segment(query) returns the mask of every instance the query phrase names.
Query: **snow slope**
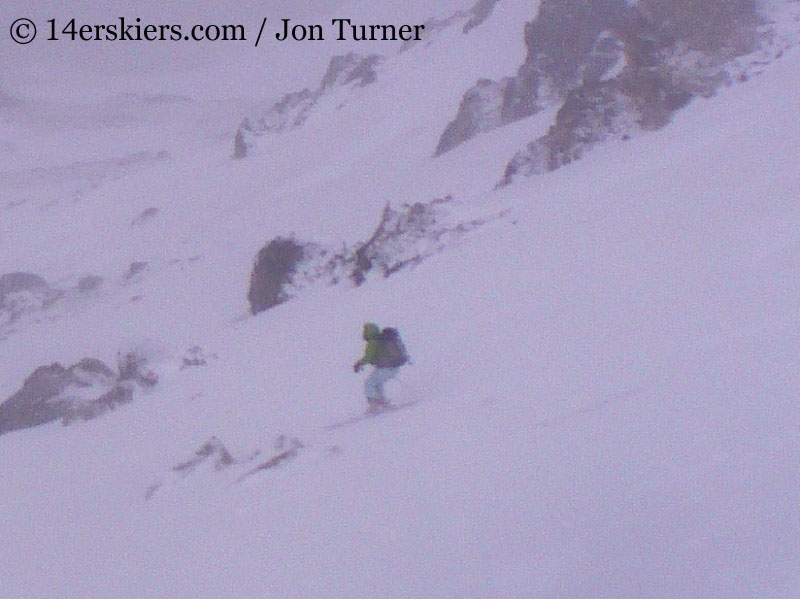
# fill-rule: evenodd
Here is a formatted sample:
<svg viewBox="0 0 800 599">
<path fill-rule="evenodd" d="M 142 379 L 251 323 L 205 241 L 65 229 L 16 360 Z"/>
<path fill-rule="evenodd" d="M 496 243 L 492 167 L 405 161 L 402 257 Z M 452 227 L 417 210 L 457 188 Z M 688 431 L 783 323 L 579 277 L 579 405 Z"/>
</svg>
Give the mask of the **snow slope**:
<svg viewBox="0 0 800 599">
<path fill-rule="evenodd" d="M 530 17 L 530 8 L 498 4 L 495 14 L 472 35 L 505 40 L 495 54 L 475 52 L 477 41 L 446 31 L 434 42 L 393 56 L 376 84 L 331 98 L 300 130 L 273 138 L 247 161 L 231 162 L 232 133 L 243 110 L 287 90 L 276 86 L 237 100 L 194 91 L 188 74 L 185 89 L 146 87 L 136 75 L 78 102 L 41 92 L 45 108 L 18 86 L 24 102 L 0 124 L 1 273 L 29 270 L 66 289 L 87 272 L 104 277 L 102 287 L 27 316 L 0 335 L 0 398 L 9 397 L 40 364 L 98 356 L 112 365 L 118 351 L 135 347 L 161 376 L 157 387 L 103 418 L 64 427 L 57 423 L 1 436 L 0 597 L 798 597 L 800 414 L 796 300 L 800 178 L 794 165 L 800 134 L 796 113 L 800 52 L 794 48 L 752 80 L 684 109 L 666 130 L 604 146 L 576 164 L 493 191 L 507 158 L 548 116 L 496 130 L 432 161 L 432 150 L 464 91 L 479 76 L 497 77 L 522 56 L 522 44 L 498 33 Z M 386 202 L 426 201 L 449 192 L 464 203 L 465 214 L 505 214 L 414 269 L 358 287 L 317 287 L 260 316 L 245 316 L 247 282 L 253 258 L 265 241 L 288 232 L 323 242 L 364 239 Z M 388 389 L 394 400 L 421 400 L 414 407 L 333 431 L 325 427 L 362 410 L 361 377 L 352 374 L 364 319 L 400 327 L 414 361 Z M 217 470 L 211 460 L 176 471 L 214 436 L 238 462 Z M 287 89 L 316 84 L 327 63 L 294 46 L 297 61 L 313 63 Z M 201 346 L 206 366 L 180 368 L 194 345 Z M 123 273 L 133 261 L 148 261 L 146 271 L 125 281 Z M 277 457 L 276 465 L 242 479 L 252 469 Z M 420 2 L 406 13 L 428 15 Z M 136 221 L 151 206 L 156 216 Z"/>
</svg>

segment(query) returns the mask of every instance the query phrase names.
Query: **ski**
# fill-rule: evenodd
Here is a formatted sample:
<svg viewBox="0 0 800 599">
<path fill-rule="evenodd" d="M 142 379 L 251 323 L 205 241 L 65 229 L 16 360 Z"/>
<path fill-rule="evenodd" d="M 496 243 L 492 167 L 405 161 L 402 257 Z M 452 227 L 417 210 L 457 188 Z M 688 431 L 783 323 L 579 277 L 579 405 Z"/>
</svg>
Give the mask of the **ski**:
<svg viewBox="0 0 800 599">
<path fill-rule="evenodd" d="M 388 404 L 377 409 L 371 408 L 358 415 L 347 418 L 324 427 L 324 430 L 336 430 L 360 423 L 370 419 L 393 413 L 406 408 L 416 405 L 420 400 L 414 400 L 395 404 Z"/>
</svg>

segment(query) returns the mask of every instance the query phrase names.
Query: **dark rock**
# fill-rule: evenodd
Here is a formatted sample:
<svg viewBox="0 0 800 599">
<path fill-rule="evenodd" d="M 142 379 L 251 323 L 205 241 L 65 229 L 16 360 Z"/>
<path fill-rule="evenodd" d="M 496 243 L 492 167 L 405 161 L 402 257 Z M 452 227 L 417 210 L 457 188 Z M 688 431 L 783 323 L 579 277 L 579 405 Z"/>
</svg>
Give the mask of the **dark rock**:
<svg viewBox="0 0 800 599">
<path fill-rule="evenodd" d="M 497 127 L 503 124 L 502 112 L 503 100 L 509 87 L 512 83 L 513 79 L 507 78 L 499 82 L 483 79 L 479 80 L 475 86 L 464 95 L 456 117 L 452 122 L 448 124 L 441 136 L 435 151 L 435 156 L 441 155 L 480 133 Z"/>
<path fill-rule="evenodd" d="M 129 381 L 135 383 L 141 387 L 146 388 L 154 387 L 158 381 L 158 376 L 147 367 L 147 360 L 142 356 L 134 352 L 131 352 L 118 355 L 118 368 L 120 381 Z"/>
<path fill-rule="evenodd" d="M 299 265 L 305 258 L 305 246 L 292 238 L 279 237 L 273 240 L 259 252 L 251 274 L 248 296 L 252 314 L 257 314 L 284 302 L 291 296 L 288 288 Z"/>
<path fill-rule="evenodd" d="M 289 439 L 284 436 L 280 436 L 277 441 L 275 447 L 276 452 L 273 456 L 247 471 L 238 478 L 236 482 L 239 483 L 248 478 L 258 473 L 273 469 L 284 464 L 286 462 L 295 459 L 299 454 L 300 450 L 304 448 L 304 444 L 299 439 L 295 438 Z"/>
<path fill-rule="evenodd" d="M 48 287 L 47 282 L 41 277 L 32 273 L 20 272 L 8 273 L 0 276 L 0 299 L 8 293 L 20 291 L 43 289 Z"/>
<path fill-rule="evenodd" d="M 77 290 L 82 293 L 87 293 L 92 291 L 98 288 L 102 285 L 103 279 L 102 277 L 95 275 L 88 275 L 81 278 L 78 282 L 77 286 Z"/>
<path fill-rule="evenodd" d="M 159 210 L 155 207 L 149 207 L 136 216 L 131 223 L 132 226 L 139 226 L 147 221 L 152 219 L 158 215 Z"/>
<path fill-rule="evenodd" d="M 667 47 L 683 41 L 690 49 L 712 55 L 723 54 L 723 58 L 746 54 L 754 49 L 759 42 L 757 28 L 765 22 L 759 11 L 759 3 L 755 0 L 640 0 L 639 9 L 644 16 L 656 29 L 656 37 L 660 46 Z"/>
<path fill-rule="evenodd" d="M 76 420 L 87 421 L 98 417 L 106 412 L 133 401 L 134 388 L 124 384 L 117 384 L 109 390 L 98 397 L 94 400 L 86 403 L 75 403 L 68 412 L 62 419 L 63 424 L 68 424 Z"/>
<path fill-rule="evenodd" d="M 489 17 L 493 11 L 498 1 L 499 0 L 477 0 L 471 9 L 469 18 L 463 27 L 462 32 L 465 34 L 484 23 Z"/>
<path fill-rule="evenodd" d="M 20 272 L 8 273 L 0 276 L 0 308 L 4 307 L 7 297 L 14 293 L 24 292 L 41 293 L 39 294 L 47 293 L 50 288 L 46 281 L 41 277 L 32 273 Z"/>
<path fill-rule="evenodd" d="M 143 387 L 155 385 L 153 378 L 142 374 L 146 369 L 138 363 L 135 373 L 116 373 L 100 360 L 86 357 L 68 368 L 58 363 L 39 367 L 25 380 L 22 388 L 0 405 L 0 434 L 36 426 L 59 420 L 66 424 L 79 420 L 92 419 L 131 401 L 137 385 Z"/>
<path fill-rule="evenodd" d="M 33 273 L 21 272 L 0 275 L 0 325 L 4 322 L 14 322 L 23 314 L 47 308 L 63 297 L 64 291 L 52 287 L 41 277 Z"/>
<path fill-rule="evenodd" d="M 314 90 L 307 88 L 285 94 L 269 108 L 263 116 L 254 120 L 245 118 L 239 126 L 234 137 L 234 159 L 241 159 L 246 157 L 255 143 L 255 139 L 268 133 L 280 133 L 303 125 L 322 96 L 337 88 L 355 83 L 361 87 L 371 84 L 377 79 L 379 66 L 384 59 L 379 55 L 362 56 L 354 53 L 332 57 L 327 70 L 318 87 Z"/>
<path fill-rule="evenodd" d="M 246 157 L 250 149 L 250 145 L 247 140 L 246 133 L 246 123 L 243 123 L 237 130 L 234 140 L 234 148 L 233 159 L 242 159 Z"/>
<path fill-rule="evenodd" d="M 146 269 L 148 265 L 148 261 L 138 261 L 131 263 L 126 271 L 123 275 L 123 279 L 126 281 L 129 281 L 137 275 L 141 273 Z"/>
<path fill-rule="evenodd" d="M 377 268 L 385 278 L 409 265 L 418 263 L 422 259 L 418 254 L 406 255 L 405 246 L 412 245 L 414 240 L 424 237 L 433 230 L 436 222 L 435 204 L 427 204 L 419 202 L 407 206 L 401 211 L 395 210 L 389 205 L 385 206 L 380 222 L 370 238 L 356 248 L 354 255 L 354 267 L 350 276 L 356 285 L 361 285 L 365 280 L 367 272 Z"/>
<path fill-rule="evenodd" d="M 434 154 L 439 156 L 478 134 L 526 118 L 549 106 L 561 106 L 555 124 L 545 136 L 533 142 L 510 162 L 500 185 L 507 183 L 518 173 L 528 174 L 550 170 L 578 158 L 595 143 L 611 137 L 626 138 L 637 129 L 658 129 L 669 123 L 674 112 L 687 104 L 696 95 L 711 96 L 718 87 L 730 81 L 725 62 L 755 50 L 764 38 L 759 28 L 763 23 L 755 0 L 643 0 L 636 4 L 621 0 L 542 0 L 536 18 L 526 25 L 524 36 L 528 54 L 516 74 L 498 81 L 481 80 L 466 92 L 454 120 L 443 131 Z M 701 57 L 701 67 L 694 63 L 689 66 L 683 55 L 692 52 Z"/>
<path fill-rule="evenodd" d="M 384 59 L 379 55 L 372 55 L 364 57 L 355 53 L 344 55 L 334 56 L 331 60 L 327 71 L 322 80 L 318 93 L 339 86 L 347 85 L 354 82 L 363 87 L 377 80 L 377 68 Z"/>
<path fill-rule="evenodd" d="M 199 465 L 213 459 L 213 464 L 214 470 L 219 471 L 224 469 L 236 463 L 236 461 L 220 440 L 216 437 L 211 437 L 206 443 L 197 450 L 192 458 L 173 467 L 173 471 L 183 475 L 186 475 L 194 471 Z"/>
<path fill-rule="evenodd" d="M 250 289 L 248 295 L 252 313 L 256 314 L 286 301 L 299 291 L 318 282 L 334 285 L 346 280 L 360 286 L 372 275 L 386 278 L 415 265 L 444 249 L 447 245 L 486 223 L 489 219 L 458 220 L 449 212 L 455 202 L 451 196 L 394 207 L 387 204 L 373 233 L 366 241 L 350 246 L 343 244 L 340 248 L 326 247 L 313 243 L 302 243 L 292 238 L 277 238 L 260 251 L 251 275 Z"/>
<path fill-rule="evenodd" d="M 200 346 L 192 346 L 182 358 L 181 369 L 192 367 L 206 366 L 208 362 L 204 352 Z"/>
<path fill-rule="evenodd" d="M 65 380 L 66 370 L 61 364 L 55 363 L 48 366 L 39 367 L 28 377 L 19 391 L 13 395 L 0 406 L 0 434 L 18 429 L 27 428 L 55 420 L 64 416 L 68 411 L 68 402 L 56 399 L 69 383 Z"/>
</svg>

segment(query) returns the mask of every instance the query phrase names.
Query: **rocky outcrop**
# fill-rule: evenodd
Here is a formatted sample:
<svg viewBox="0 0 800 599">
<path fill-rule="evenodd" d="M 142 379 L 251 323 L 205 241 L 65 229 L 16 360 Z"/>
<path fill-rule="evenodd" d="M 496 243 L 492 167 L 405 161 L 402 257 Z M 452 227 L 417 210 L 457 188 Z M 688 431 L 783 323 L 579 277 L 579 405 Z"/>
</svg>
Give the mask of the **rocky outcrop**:
<svg viewBox="0 0 800 599">
<path fill-rule="evenodd" d="M 308 258 L 307 251 L 308 244 L 302 244 L 292 238 L 279 237 L 273 240 L 259 251 L 251 275 L 248 296 L 251 312 L 255 314 L 267 310 L 284 302 L 291 297 L 290 289 L 300 264 Z"/>
<path fill-rule="evenodd" d="M 377 70 L 384 58 L 379 55 L 362 56 L 353 52 L 346 55 L 334 56 L 331 60 L 327 70 L 318 87 L 313 90 L 307 88 L 302 90 L 288 93 L 270 107 L 264 115 L 254 119 L 246 118 L 240 125 L 234 137 L 234 148 L 233 157 L 237 159 L 245 158 L 255 142 L 256 138 L 269 134 L 281 133 L 303 125 L 321 97 L 340 87 L 352 85 L 362 87 L 374 82 L 377 78 Z"/>
<path fill-rule="evenodd" d="M 473 29 L 484 23 L 489 17 L 493 11 L 498 1 L 499 0 L 477 0 L 468 13 L 468 18 L 462 29 L 463 33 L 467 34 Z"/>
<path fill-rule="evenodd" d="M 510 183 L 516 175 L 552 171 L 579 158 L 595 144 L 610 139 L 625 139 L 636 129 L 658 129 L 668 124 L 673 113 L 687 104 L 693 95 L 658 72 L 648 72 L 580 87 L 569 94 L 557 114 L 556 121 L 547 134 L 530 144 L 526 150 L 517 154 L 509 163 L 499 185 Z"/>
<path fill-rule="evenodd" d="M 36 322 L 46 318 L 57 318 L 59 314 L 57 307 L 60 303 L 72 300 L 86 300 L 94 296 L 104 283 L 103 278 L 97 275 L 88 274 L 75 278 L 72 283 L 57 287 L 37 274 L 26 272 L 14 272 L 0 275 L 0 341 L 19 331 L 24 323 Z"/>
<path fill-rule="evenodd" d="M 261 249 L 254 263 L 248 295 L 251 312 L 256 314 L 285 302 L 303 289 L 320 282 L 331 285 L 347 282 L 360 286 L 372 275 L 386 278 L 408 267 L 414 266 L 445 248 L 476 228 L 488 222 L 493 216 L 468 219 L 459 218 L 453 209 L 457 202 L 450 196 L 426 202 L 419 202 L 398 207 L 386 206 L 374 231 L 366 241 L 334 247 L 283 237 L 274 239 Z"/>
<path fill-rule="evenodd" d="M 489 131 L 512 121 L 504 113 L 505 99 L 510 90 L 515 84 L 515 79 L 507 78 L 498 82 L 487 79 L 479 80 L 476 85 L 465 93 L 455 119 L 449 123 L 440 137 L 435 153 L 436 156 L 440 155 L 483 132 Z"/>
<path fill-rule="evenodd" d="M 401 46 L 401 53 L 422 42 L 429 42 L 443 32 L 451 27 L 460 26 L 462 34 L 466 35 L 484 23 L 491 15 L 499 0 L 477 0 L 469 9 L 461 10 L 443 19 L 429 19 L 424 22 L 424 35 L 421 40 L 414 39 L 403 42 Z"/>
<path fill-rule="evenodd" d="M 642 0 L 636 4 L 621 0 L 543 0 L 535 19 L 526 25 L 524 35 L 528 55 L 515 74 L 499 81 L 481 80 L 466 92 L 454 120 L 443 131 L 434 154 L 441 155 L 478 134 L 520 120 L 552 106 L 560 107 L 554 124 L 546 135 L 534 141 L 511 161 L 500 184 L 508 183 L 515 175 L 549 171 L 580 157 L 591 145 L 609 138 L 623 138 L 640 129 L 658 129 L 669 123 L 672 114 L 698 95 L 708 96 L 738 76 L 732 60 L 755 51 L 767 35 L 760 29 L 764 22 L 754 0 Z"/>
<path fill-rule="evenodd" d="M 170 486 L 182 480 L 199 475 L 226 476 L 234 476 L 233 483 L 237 484 L 255 475 L 277 468 L 298 457 L 304 445 L 298 438 L 280 435 L 275 438 L 271 448 L 265 451 L 257 449 L 249 455 L 242 457 L 235 457 L 217 436 L 210 437 L 195 453 L 192 457 L 174 466 L 167 479 L 161 479 L 154 482 L 146 489 L 145 500 L 150 500 Z"/>
<path fill-rule="evenodd" d="M 214 471 L 220 471 L 236 463 L 236 461 L 221 441 L 216 437 L 212 437 L 201 447 L 197 450 L 192 458 L 173 467 L 173 471 L 184 476 L 189 474 L 195 471 L 197 467 L 204 463 L 212 463 Z"/>
<path fill-rule="evenodd" d="M 114 372 L 101 360 L 86 358 L 69 367 L 56 363 L 37 368 L 25 381 L 22 388 L 0 405 L 0 434 L 33 427 L 59 420 L 66 424 L 78 420 L 90 420 L 133 400 L 134 392 L 137 388 L 151 388 L 157 383 L 157 376 L 147 368 L 146 360 L 136 354 L 125 354 L 119 358 L 118 372 Z"/>
<path fill-rule="evenodd" d="M 46 308 L 54 303 L 63 296 L 64 292 L 52 287 L 41 277 L 33 273 L 21 272 L 0 275 L 0 325 L 14 322 L 26 313 Z"/>
<path fill-rule="evenodd" d="M 277 468 L 285 463 L 294 459 L 298 456 L 300 451 L 304 449 L 304 445 L 298 438 L 291 438 L 281 435 L 276 440 L 273 446 L 272 454 L 269 458 L 260 460 L 256 465 L 250 468 L 241 475 L 236 481 L 238 483 L 254 475 Z M 253 457 L 257 458 L 258 454 Z"/>
<path fill-rule="evenodd" d="M 349 279 L 358 286 L 364 283 L 370 273 L 378 273 L 382 278 L 387 278 L 405 268 L 418 264 L 428 257 L 440 251 L 451 241 L 480 225 L 483 221 L 477 220 L 455 224 L 446 216 L 446 206 L 453 201 L 451 197 L 435 199 L 429 203 L 418 202 L 395 209 L 388 204 L 384 209 L 377 227 L 368 240 L 357 245 L 343 263 Z"/>
</svg>

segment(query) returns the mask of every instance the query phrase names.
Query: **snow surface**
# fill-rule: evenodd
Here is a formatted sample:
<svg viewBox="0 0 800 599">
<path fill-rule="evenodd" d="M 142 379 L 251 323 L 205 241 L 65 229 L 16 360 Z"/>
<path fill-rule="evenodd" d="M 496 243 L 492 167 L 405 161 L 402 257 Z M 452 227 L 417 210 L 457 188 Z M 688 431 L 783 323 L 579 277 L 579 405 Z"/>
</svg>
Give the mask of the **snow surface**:
<svg viewBox="0 0 800 599">
<path fill-rule="evenodd" d="M 35 44 L 27 50 L 1 40 L 9 65 L 0 87 L 21 100 L 0 113 L 0 273 L 29 270 L 66 289 L 87 273 L 104 277 L 101 288 L 25 318 L 0 336 L 0 398 L 11 396 L 38 365 L 97 357 L 112 365 L 119 351 L 136 348 L 160 374 L 159 385 L 130 404 L 88 423 L 53 424 L 0 436 L 0 594 L 3 598 L 124 597 L 654 597 L 799 597 L 800 319 L 796 302 L 800 285 L 800 177 L 796 165 L 800 135 L 800 50 L 793 48 L 750 81 L 688 106 L 666 130 L 601 147 L 573 165 L 493 191 L 506 161 L 554 115 L 539 116 L 473 140 L 436 160 L 431 158 L 439 135 L 475 79 L 506 76 L 525 54 L 520 35 L 532 5 L 498 3 L 492 18 L 465 37 L 456 26 L 402 53 L 392 44 L 369 45 L 389 58 L 375 84 L 327 99 L 301 129 L 268 138 L 247 161 L 231 161 L 233 134 L 241 117 L 293 90 L 317 85 L 331 55 L 354 49 L 344 45 L 180 48 L 174 58 L 164 47 L 84 48 Z M 476 211 L 506 214 L 420 266 L 358 288 L 319 286 L 260 316 L 247 316 L 246 286 L 255 254 L 273 236 L 296 232 L 301 239 L 350 242 L 368 237 L 386 203 L 426 201 L 450 193 Z M 325 428 L 363 409 L 362 380 L 350 367 L 363 350 L 359 334 L 365 319 L 400 327 L 414 361 L 388 389 L 394 400 L 422 400 L 413 407 L 335 431 Z M 470 2 L 358 4 L 354 2 L 273 3 L 269 17 L 292 13 L 311 19 L 349 13 L 367 18 L 442 19 Z M 241 463 L 218 471 L 208 462 L 185 476 L 173 469 L 215 436 Z M 168 13 L 184 23 L 201 17 L 257 23 L 264 6 L 191 9 L 179 3 Z M 243 474 L 297 440 L 298 450 L 275 467 L 241 479 Z M 191 347 L 201 346 L 207 366 L 180 368 Z M 122 276 L 134 261 L 148 261 L 146 271 L 126 281 Z M 49 18 L 45 4 L 31 8 L 33 18 Z M 113 4 L 92 16 L 117 16 Z"/>
</svg>

